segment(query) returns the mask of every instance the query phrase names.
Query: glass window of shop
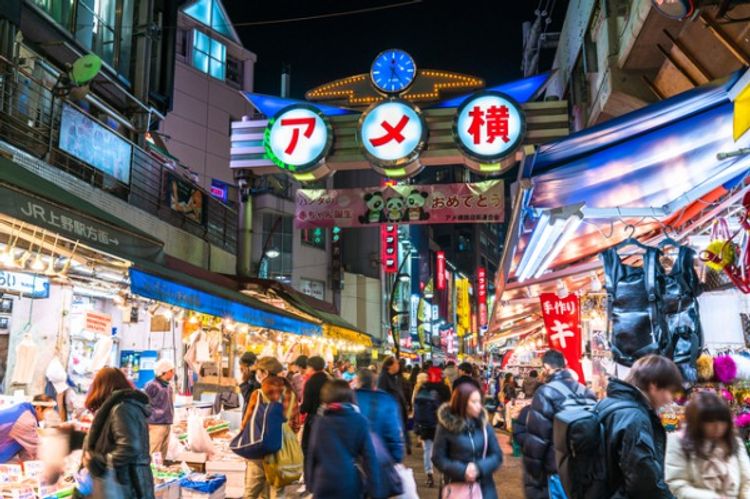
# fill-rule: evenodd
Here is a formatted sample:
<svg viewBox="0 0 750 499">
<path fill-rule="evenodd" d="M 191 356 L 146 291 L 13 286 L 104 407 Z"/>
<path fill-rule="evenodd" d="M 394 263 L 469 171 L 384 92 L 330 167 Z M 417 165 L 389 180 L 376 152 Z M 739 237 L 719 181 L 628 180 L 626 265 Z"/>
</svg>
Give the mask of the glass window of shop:
<svg viewBox="0 0 750 499">
<path fill-rule="evenodd" d="M 197 69 L 211 76 L 220 80 L 224 80 L 226 71 L 226 46 L 220 42 L 197 30 L 194 30 L 193 47 L 193 66 Z"/>
<path fill-rule="evenodd" d="M 135 22 L 134 15 L 135 0 L 32 0 L 35 5 L 43 10 L 58 23 L 72 33 L 77 41 L 86 49 L 99 55 L 105 63 L 127 78 L 130 76 L 132 42 L 132 28 Z"/>
<path fill-rule="evenodd" d="M 199 0 L 192 5 L 184 9 L 184 13 L 195 19 L 215 31 L 229 38 L 234 39 L 230 23 L 226 17 L 219 3 L 214 0 Z"/>
<path fill-rule="evenodd" d="M 291 282 L 293 266 L 293 216 L 289 215 L 281 215 L 273 213 L 264 213 L 262 218 L 263 230 L 263 240 L 267 250 L 277 250 L 280 256 L 273 258 L 267 258 L 268 272 L 268 278 L 275 279 L 287 283 Z"/>
</svg>

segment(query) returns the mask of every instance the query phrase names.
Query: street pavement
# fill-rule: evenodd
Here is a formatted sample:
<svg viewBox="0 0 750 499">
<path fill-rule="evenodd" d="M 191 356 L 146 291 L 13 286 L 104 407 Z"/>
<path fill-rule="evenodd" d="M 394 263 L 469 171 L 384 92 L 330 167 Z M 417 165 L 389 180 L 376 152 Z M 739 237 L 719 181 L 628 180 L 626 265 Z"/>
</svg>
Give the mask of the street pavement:
<svg viewBox="0 0 750 499">
<path fill-rule="evenodd" d="M 504 457 L 504 464 L 494 475 L 499 497 L 506 499 L 524 499 L 522 483 L 522 467 L 520 458 L 513 457 L 509 436 L 500 432 L 496 432 Z M 439 499 L 439 487 L 429 488 L 425 486 L 426 476 L 423 470 L 422 448 L 413 445 L 413 453 L 405 459 L 405 466 L 413 469 L 420 499 Z M 439 484 L 439 477 L 437 473 L 434 480 Z M 416 443 L 416 437 L 412 436 L 413 444 Z"/>
</svg>

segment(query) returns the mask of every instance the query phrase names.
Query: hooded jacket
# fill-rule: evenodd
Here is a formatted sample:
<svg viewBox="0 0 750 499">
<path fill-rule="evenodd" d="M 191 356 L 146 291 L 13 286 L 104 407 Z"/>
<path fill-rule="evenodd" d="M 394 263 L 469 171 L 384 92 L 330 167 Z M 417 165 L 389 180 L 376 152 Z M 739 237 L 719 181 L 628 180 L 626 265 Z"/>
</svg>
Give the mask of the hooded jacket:
<svg viewBox="0 0 750 499">
<path fill-rule="evenodd" d="M 607 389 L 607 398 L 600 403 L 602 409 L 615 400 L 624 400 L 637 403 L 638 408 L 624 408 L 613 412 L 604 420 L 609 490 L 607 497 L 614 499 L 636 498 L 643 499 L 672 499 L 673 496 L 665 482 L 664 466 L 666 446 L 666 433 L 659 418 L 653 410 L 644 394 L 634 386 L 617 379 L 611 379 Z"/>
<path fill-rule="evenodd" d="M 566 369 L 561 369 L 550 376 L 546 384 L 536 390 L 526 422 L 527 432 L 523 445 L 523 462 L 526 480 L 527 499 L 545 499 L 549 498 L 548 487 L 548 477 L 557 472 L 553 442 L 553 425 L 555 415 L 563 409 L 564 402 L 570 394 L 559 391 L 549 384 L 553 382 L 562 382 L 572 393 L 580 389 L 580 385 L 573 377 L 570 371 Z M 594 401 L 597 397 L 589 390 L 585 390 L 585 397 Z"/>
<path fill-rule="evenodd" d="M 492 474 L 499 468 L 503 461 L 503 457 L 494 430 L 489 423 L 484 410 L 478 419 L 470 419 L 462 418 L 452 413 L 449 404 L 443 404 L 438 411 L 438 425 L 434 441 L 432 461 L 436 468 L 443 473 L 446 483 L 457 482 L 464 482 L 466 469 L 469 463 L 475 463 L 479 471 L 477 481 L 480 486 L 483 499 L 496 499 L 498 496 Z M 486 429 L 487 443 L 486 456 L 482 457 L 485 443 L 483 428 Z"/>
<path fill-rule="evenodd" d="M 400 409 L 395 399 L 389 394 L 379 390 L 358 389 L 355 393 L 360 413 L 368 419 L 371 431 L 378 435 L 387 449 L 392 459 L 396 463 L 402 462 L 404 458 L 404 437 L 401 418 L 399 416 Z"/>
<path fill-rule="evenodd" d="M 117 480 L 125 489 L 127 497 L 137 499 L 154 499 L 154 483 L 150 466 L 149 439 L 147 420 L 150 415 L 149 399 L 146 394 L 137 390 L 116 390 L 112 394 L 96 412 L 85 446 L 91 457 L 88 466 L 89 472 L 96 477 L 103 477 L 107 470 L 107 456 L 111 456 L 111 461 Z"/>
<path fill-rule="evenodd" d="M 327 499 L 356 499 L 364 497 L 367 484 L 363 482 L 363 478 L 356 464 L 361 460 L 365 478 L 372 486 L 381 483 L 380 474 L 367 420 L 356 407 L 350 404 L 332 404 L 325 408 L 321 408 L 320 414 L 315 418 L 311 432 L 309 449 L 305 461 L 305 478 L 308 491 L 312 493 L 314 498 Z"/>
</svg>

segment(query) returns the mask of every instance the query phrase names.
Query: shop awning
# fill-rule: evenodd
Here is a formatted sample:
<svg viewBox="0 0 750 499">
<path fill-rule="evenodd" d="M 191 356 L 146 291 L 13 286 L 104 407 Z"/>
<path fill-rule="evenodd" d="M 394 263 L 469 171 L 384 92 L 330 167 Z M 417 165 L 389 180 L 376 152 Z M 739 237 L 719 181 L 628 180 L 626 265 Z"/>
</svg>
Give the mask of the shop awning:
<svg viewBox="0 0 750 499">
<path fill-rule="evenodd" d="M 271 289 L 276 296 L 290 305 L 292 309 L 296 309 L 320 322 L 322 328 L 323 336 L 334 339 L 338 339 L 364 346 L 373 346 L 374 340 L 371 335 L 359 329 L 342 318 L 336 312 L 334 306 L 329 303 L 304 294 L 290 287 L 275 281 L 264 279 L 249 279 L 248 283 L 261 289 Z"/>
<path fill-rule="evenodd" d="M 21 166 L 6 156 L 6 152 L 0 152 L 0 212 L 26 223 L 37 226 L 100 251 L 131 260 L 136 259 L 159 260 L 163 254 L 163 242 L 158 240 L 55 184 L 33 173 L 29 167 Z"/>
<path fill-rule="evenodd" d="M 148 262 L 138 262 L 130 270 L 131 290 L 134 294 L 197 312 L 228 319 L 251 326 L 265 328 L 305 336 L 320 336 L 322 332 L 321 325 L 302 319 L 298 316 L 252 298 L 236 290 L 221 286 L 204 279 L 199 279 L 187 274 Z"/>
<path fill-rule="evenodd" d="M 532 178 L 534 188 L 527 204 L 537 210 L 585 203 L 584 214 L 587 218 L 604 218 L 622 216 L 665 216 L 743 174 L 750 165 L 750 158 L 745 156 L 717 159 L 717 153 L 734 151 L 740 147 L 733 139 L 733 106 L 728 93 L 742 73 L 738 72 L 729 77 L 695 89 L 541 147 L 526 167 L 526 176 Z"/>
</svg>

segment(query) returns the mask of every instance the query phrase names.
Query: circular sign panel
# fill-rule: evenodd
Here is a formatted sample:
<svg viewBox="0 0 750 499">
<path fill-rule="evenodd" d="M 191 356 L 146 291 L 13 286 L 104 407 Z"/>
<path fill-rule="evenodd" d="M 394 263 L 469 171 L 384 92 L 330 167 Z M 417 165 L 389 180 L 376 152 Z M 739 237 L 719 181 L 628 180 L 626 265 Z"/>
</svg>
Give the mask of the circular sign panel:
<svg viewBox="0 0 750 499">
<path fill-rule="evenodd" d="M 328 153 L 332 144 L 333 136 L 329 122 L 323 114 L 314 106 L 303 104 L 294 104 L 283 109 L 269 120 L 264 135 L 264 147 L 267 156 L 280 168 L 293 173 L 301 173 L 315 169 Z"/>
<path fill-rule="evenodd" d="M 652 0 L 653 6 L 663 15 L 672 19 L 683 20 L 691 16 L 695 9 L 694 0 Z"/>
<path fill-rule="evenodd" d="M 464 101 L 458 110 L 454 122 L 454 137 L 457 144 L 467 156 L 478 161 L 485 162 L 497 161 L 513 153 L 521 143 L 525 132 L 525 122 L 524 113 L 520 105 L 512 98 L 502 93 L 493 91 L 483 91 L 475 94 Z"/>
<path fill-rule="evenodd" d="M 357 139 L 366 157 L 375 165 L 388 168 L 408 165 L 416 160 L 426 143 L 427 127 L 418 108 L 406 101 L 398 99 L 389 99 L 373 105 L 360 117 Z"/>
</svg>

